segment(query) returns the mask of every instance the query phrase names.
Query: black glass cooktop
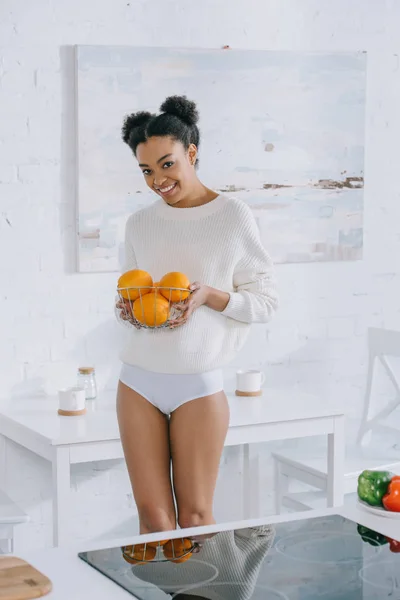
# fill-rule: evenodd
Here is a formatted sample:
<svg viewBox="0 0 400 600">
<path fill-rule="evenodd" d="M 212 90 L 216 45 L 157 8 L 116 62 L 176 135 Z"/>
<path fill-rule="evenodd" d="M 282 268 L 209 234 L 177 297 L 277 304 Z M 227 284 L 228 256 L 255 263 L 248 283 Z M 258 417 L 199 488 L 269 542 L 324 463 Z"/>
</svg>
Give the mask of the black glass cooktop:
<svg viewBox="0 0 400 600">
<path fill-rule="evenodd" d="M 140 600 L 245 600 L 400 600 L 400 543 L 339 516 L 330 516 L 281 524 L 264 526 L 217 533 L 207 538 L 187 538 L 170 541 L 163 540 L 159 544 L 128 546 L 80 553 L 79 557 Z"/>
</svg>

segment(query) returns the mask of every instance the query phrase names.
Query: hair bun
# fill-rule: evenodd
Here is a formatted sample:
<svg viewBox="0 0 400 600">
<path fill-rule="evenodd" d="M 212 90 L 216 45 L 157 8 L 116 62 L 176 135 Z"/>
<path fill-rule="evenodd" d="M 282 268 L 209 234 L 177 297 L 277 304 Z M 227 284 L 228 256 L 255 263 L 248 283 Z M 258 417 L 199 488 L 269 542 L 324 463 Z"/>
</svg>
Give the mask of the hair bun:
<svg viewBox="0 0 400 600">
<path fill-rule="evenodd" d="M 125 143 L 128 143 L 131 134 L 133 129 L 140 127 L 146 124 L 151 120 L 152 116 L 151 112 L 145 112 L 143 111 L 141 112 L 134 113 L 125 117 L 122 128 L 122 138 Z"/>
<path fill-rule="evenodd" d="M 161 111 L 168 114 L 173 115 L 177 117 L 187 124 L 191 126 L 195 125 L 199 121 L 199 116 L 195 102 L 189 100 L 184 96 L 169 96 L 163 103 L 160 108 Z"/>
</svg>

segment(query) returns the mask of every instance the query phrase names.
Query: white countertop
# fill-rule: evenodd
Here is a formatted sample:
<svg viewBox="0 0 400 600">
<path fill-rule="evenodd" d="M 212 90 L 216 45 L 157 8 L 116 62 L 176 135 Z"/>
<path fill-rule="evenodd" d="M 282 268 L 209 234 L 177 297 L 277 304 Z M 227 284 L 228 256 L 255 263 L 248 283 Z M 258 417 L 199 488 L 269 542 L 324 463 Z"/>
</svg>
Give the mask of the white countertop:
<svg viewBox="0 0 400 600">
<path fill-rule="evenodd" d="M 58 397 L 38 397 L 15 399 L 0 404 L 0 421 L 4 429 L 9 421 L 18 425 L 22 431 L 26 429 L 34 433 L 39 440 L 54 445 L 60 445 L 89 442 L 116 440 L 120 439 L 115 407 L 115 392 L 101 393 L 96 400 L 87 400 L 87 413 L 81 416 L 67 417 L 58 415 Z M 265 389 L 261 397 L 245 398 L 235 396 L 233 392 L 228 393 L 231 415 L 230 424 L 231 428 L 264 423 L 301 420 L 311 418 L 344 414 L 344 408 L 327 403 L 321 398 L 285 388 L 277 390 Z"/>
<path fill-rule="evenodd" d="M 35 551 L 24 553 L 18 553 L 19 557 L 25 560 L 49 577 L 53 584 L 53 591 L 46 597 L 50 600 L 86 600 L 89 594 L 97 600 L 124 600 L 133 599 L 134 597 L 78 558 L 77 552 L 93 550 L 108 547 L 117 547 L 134 543 L 138 540 L 131 537 L 127 539 L 114 539 L 107 542 L 99 541 L 66 548 Z M 185 536 L 196 535 L 213 531 L 229 530 L 242 527 L 251 527 L 266 523 L 270 524 L 335 514 L 339 514 L 371 529 L 394 539 L 400 540 L 400 519 L 393 520 L 382 517 L 376 517 L 360 509 L 355 504 L 338 509 L 326 509 L 296 513 L 234 523 L 228 523 L 217 526 L 185 530 Z M 141 537 L 140 542 L 159 539 L 159 533 L 151 536 Z M 168 538 L 181 537 L 182 531 L 165 534 Z"/>
</svg>

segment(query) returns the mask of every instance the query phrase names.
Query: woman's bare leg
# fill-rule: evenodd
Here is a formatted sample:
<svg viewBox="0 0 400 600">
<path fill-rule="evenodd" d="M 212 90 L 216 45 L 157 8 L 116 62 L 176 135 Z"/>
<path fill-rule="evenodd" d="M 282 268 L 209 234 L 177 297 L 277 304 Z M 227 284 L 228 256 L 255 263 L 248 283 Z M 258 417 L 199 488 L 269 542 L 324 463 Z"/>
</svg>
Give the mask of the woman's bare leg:
<svg viewBox="0 0 400 600">
<path fill-rule="evenodd" d="M 117 399 L 117 414 L 122 444 L 128 471 L 139 516 L 140 528 L 140 534 L 152 532 L 171 530 L 176 529 L 176 516 L 170 474 L 169 424 L 167 417 L 149 402 L 130 388 L 119 381 Z"/>
<path fill-rule="evenodd" d="M 177 409 L 172 413 L 170 423 L 170 438 L 174 487 L 178 510 L 178 523 L 181 528 L 193 527 L 215 523 L 213 515 L 213 500 L 220 461 L 229 424 L 229 406 L 225 394 L 221 391 L 216 394 L 188 402 Z"/>
</svg>

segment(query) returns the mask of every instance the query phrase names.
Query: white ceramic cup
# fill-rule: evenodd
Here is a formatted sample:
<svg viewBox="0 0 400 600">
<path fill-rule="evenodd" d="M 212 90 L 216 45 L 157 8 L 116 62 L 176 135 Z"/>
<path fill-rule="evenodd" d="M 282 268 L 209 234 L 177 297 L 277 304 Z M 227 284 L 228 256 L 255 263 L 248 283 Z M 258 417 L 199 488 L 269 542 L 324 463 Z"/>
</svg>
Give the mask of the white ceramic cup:
<svg viewBox="0 0 400 600">
<path fill-rule="evenodd" d="M 237 391 L 247 393 L 252 393 L 259 392 L 262 386 L 265 381 L 265 374 L 257 370 L 239 370 L 236 374 L 236 387 Z"/>
<path fill-rule="evenodd" d="M 80 387 L 72 387 L 59 390 L 58 394 L 59 398 L 59 410 L 67 412 L 76 412 L 85 410 L 86 404 L 85 400 L 86 400 L 85 390 Z"/>
</svg>

